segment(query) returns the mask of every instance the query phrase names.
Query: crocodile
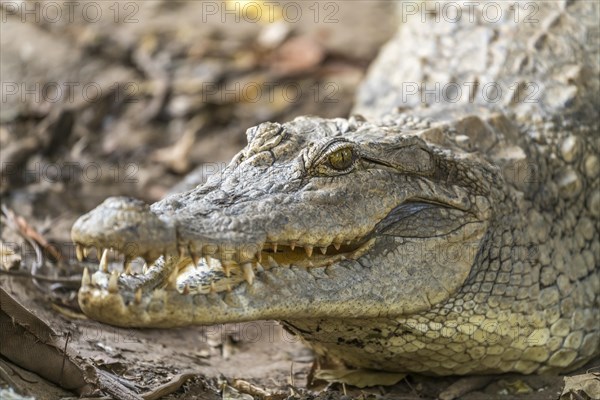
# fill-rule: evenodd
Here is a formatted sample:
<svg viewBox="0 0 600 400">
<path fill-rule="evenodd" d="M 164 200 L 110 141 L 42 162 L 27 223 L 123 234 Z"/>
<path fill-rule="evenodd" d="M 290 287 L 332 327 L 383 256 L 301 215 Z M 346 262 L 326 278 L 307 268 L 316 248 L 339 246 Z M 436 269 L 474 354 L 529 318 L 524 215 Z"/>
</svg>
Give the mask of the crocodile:
<svg viewBox="0 0 600 400">
<path fill-rule="evenodd" d="M 299 117 L 287 123 L 266 122 L 246 130 L 248 143 L 221 173 L 187 192 L 173 194 L 151 205 L 127 197 L 112 197 L 78 219 L 71 230 L 79 258 L 95 247 L 102 255 L 98 272 L 84 271 L 79 297 L 80 308 L 92 319 L 124 327 L 169 327 L 276 319 L 322 356 L 352 368 L 444 375 L 505 373 L 557 373 L 575 369 L 600 354 L 600 170 L 598 137 L 599 123 L 599 2 L 591 1 L 516 2 L 482 3 L 499 9 L 498 19 L 471 3 L 422 3 L 428 10 L 417 10 L 417 3 L 402 3 L 400 29 L 375 59 L 359 92 L 353 115 L 347 118 Z M 108 266 L 106 248 L 124 254 L 124 268 Z M 135 259 L 146 261 L 139 271 Z"/>
</svg>

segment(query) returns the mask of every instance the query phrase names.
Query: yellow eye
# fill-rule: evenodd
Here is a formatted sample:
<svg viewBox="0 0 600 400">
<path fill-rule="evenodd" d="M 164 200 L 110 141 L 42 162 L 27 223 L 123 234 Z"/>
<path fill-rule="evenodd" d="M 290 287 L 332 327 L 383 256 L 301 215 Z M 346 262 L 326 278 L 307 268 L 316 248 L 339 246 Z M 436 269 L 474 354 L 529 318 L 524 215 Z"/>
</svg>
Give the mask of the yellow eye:
<svg viewBox="0 0 600 400">
<path fill-rule="evenodd" d="M 329 163 L 332 168 L 343 171 L 351 167 L 354 161 L 353 152 L 351 148 L 346 147 L 333 152 L 329 155 L 328 160 Z"/>
</svg>

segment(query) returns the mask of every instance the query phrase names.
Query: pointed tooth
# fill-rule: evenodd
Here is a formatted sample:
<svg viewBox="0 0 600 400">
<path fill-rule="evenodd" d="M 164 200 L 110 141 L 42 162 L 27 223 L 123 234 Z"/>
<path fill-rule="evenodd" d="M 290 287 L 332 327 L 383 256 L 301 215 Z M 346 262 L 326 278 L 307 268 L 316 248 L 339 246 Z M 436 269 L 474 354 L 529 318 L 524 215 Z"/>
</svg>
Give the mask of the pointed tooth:
<svg viewBox="0 0 600 400">
<path fill-rule="evenodd" d="M 132 260 L 128 258 L 125 258 L 124 263 L 124 270 L 125 274 L 129 275 L 133 275 L 133 271 L 131 267 L 131 262 Z"/>
<path fill-rule="evenodd" d="M 276 253 L 277 251 L 278 245 L 279 244 L 275 243 L 273 245 L 273 253 Z"/>
<path fill-rule="evenodd" d="M 277 267 L 278 265 L 278 264 L 272 256 L 268 256 L 268 260 L 270 267 Z"/>
<path fill-rule="evenodd" d="M 185 284 L 183 289 L 182 290 L 182 294 L 184 295 L 188 295 L 190 293 L 190 289 L 188 284 Z"/>
<path fill-rule="evenodd" d="M 294 250 L 296 246 L 296 242 L 292 241 L 292 243 L 291 241 L 289 245 L 291 250 L 291 251 L 295 251 Z"/>
<path fill-rule="evenodd" d="M 192 261 L 195 267 L 197 267 L 200 262 L 201 258 L 197 253 L 190 253 L 192 258 Z"/>
<path fill-rule="evenodd" d="M 320 250 L 323 255 L 325 255 L 327 252 L 327 247 L 320 247 Z"/>
<path fill-rule="evenodd" d="M 82 262 L 84 258 L 83 251 L 83 247 L 82 245 L 76 244 L 76 256 L 79 262 Z"/>
<path fill-rule="evenodd" d="M 306 253 L 309 258 L 312 257 L 313 251 L 313 246 L 307 245 L 308 246 L 304 246 L 305 250 Z"/>
<path fill-rule="evenodd" d="M 222 268 L 224 271 L 227 278 L 228 276 L 228 279 L 231 275 L 231 269 L 235 264 L 231 261 L 224 261 L 222 264 Z"/>
<path fill-rule="evenodd" d="M 261 273 L 265 271 L 265 270 L 263 266 L 260 262 L 257 262 L 256 264 L 257 272 Z"/>
<path fill-rule="evenodd" d="M 254 280 L 254 272 L 252 267 L 252 263 L 243 263 L 241 267 L 243 271 L 244 278 L 248 283 L 248 284 L 252 285 Z"/>
<path fill-rule="evenodd" d="M 351 240 L 347 240 L 349 241 L 346 241 L 346 245 L 349 245 L 347 246 L 351 245 L 352 241 Z"/>
<path fill-rule="evenodd" d="M 232 291 L 232 288 L 230 284 L 228 282 L 226 289 L 227 287 L 227 291 L 230 292 Z"/>
<path fill-rule="evenodd" d="M 334 242 L 333 245 L 336 250 L 340 250 L 342 243 L 340 242 Z"/>
<path fill-rule="evenodd" d="M 109 279 L 108 287 L 108 291 L 111 293 L 116 293 L 119 291 L 118 286 L 118 281 L 119 273 L 115 270 L 113 270 Z"/>
<path fill-rule="evenodd" d="M 215 259 L 214 259 L 208 255 L 205 255 L 204 257 L 207 265 L 209 268 L 213 268 L 215 265 Z"/>
<path fill-rule="evenodd" d="M 309 261 L 308 263 L 309 267 L 312 267 L 310 268 L 314 267 L 314 265 L 312 261 Z"/>
<path fill-rule="evenodd" d="M 82 287 L 86 287 L 91 285 L 91 278 L 87 267 L 83 270 L 81 285 Z"/>
<path fill-rule="evenodd" d="M 140 304 L 142 299 L 142 289 L 140 286 L 135 292 L 134 296 L 134 300 L 135 304 Z"/>
<path fill-rule="evenodd" d="M 262 261 L 262 245 L 261 248 L 260 247 L 256 254 L 256 260 L 257 258 L 258 262 L 260 262 Z"/>
<path fill-rule="evenodd" d="M 200 255 L 194 251 L 193 246 L 190 244 L 188 247 L 188 251 L 192 259 L 195 266 L 198 266 L 198 264 L 200 260 Z"/>
<path fill-rule="evenodd" d="M 210 286 L 210 292 L 212 293 L 216 293 L 217 290 L 214 281 L 211 281 Z"/>
<path fill-rule="evenodd" d="M 88 256 L 89 252 L 89 248 L 88 248 L 84 246 L 83 249 L 83 257 L 86 258 Z"/>
<path fill-rule="evenodd" d="M 169 276 L 168 281 L 168 285 L 167 285 L 169 289 L 177 289 L 177 281 L 178 273 L 177 269 L 174 269 Z"/>
<path fill-rule="evenodd" d="M 108 273 L 108 263 L 107 261 L 108 251 L 109 250 L 105 249 L 102 251 L 102 255 L 100 260 L 99 267 L 102 272 Z"/>
<path fill-rule="evenodd" d="M 149 269 L 148 264 L 146 263 L 144 263 L 142 269 L 143 274 L 147 274 L 147 273 Z"/>
</svg>

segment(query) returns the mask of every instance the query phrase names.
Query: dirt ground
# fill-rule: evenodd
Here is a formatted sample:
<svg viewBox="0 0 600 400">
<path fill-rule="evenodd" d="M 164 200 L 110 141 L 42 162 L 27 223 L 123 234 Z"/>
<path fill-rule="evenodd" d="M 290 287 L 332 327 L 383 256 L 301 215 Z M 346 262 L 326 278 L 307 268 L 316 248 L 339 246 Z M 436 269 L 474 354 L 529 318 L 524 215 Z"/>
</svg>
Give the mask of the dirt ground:
<svg viewBox="0 0 600 400">
<path fill-rule="evenodd" d="M 0 114 L 1 213 L 0 218 L 0 398 L 56 399 L 81 397 L 129 399 L 380 399 L 464 398 L 469 399 L 557 399 L 565 383 L 563 377 L 522 377 L 513 375 L 465 380 L 407 376 L 394 386 L 363 389 L 312 379 L 316 363 L 312 353 L 297 339 L 272 321 L 166 330 L 131 330 L 112 327 L 87 319 L 79 309 L 75 298 L 84 265 L 96 269 L 92 259 L 89 264 L 76 262 L 69 234 L 73 220 L 111 195 L 128 195 L 153 203 L 171 190 L 181 190 L 219 170 L 245 143 L 245 129 L 267 120 L 283 122 L 300 115 L 345 116 L 350 112 L 354 93 L 380 46 L 395 33 L 394 1 L 315 2 L 103 1 L 74 2 L 2 2 L 0 31 L 2 99 Z M 585 399 L 584 383 L 599 379 L 589 373 L 570 385 Z M 600 364 L 597 360 L 578 372 L 583 373 Z"/>
</svg>

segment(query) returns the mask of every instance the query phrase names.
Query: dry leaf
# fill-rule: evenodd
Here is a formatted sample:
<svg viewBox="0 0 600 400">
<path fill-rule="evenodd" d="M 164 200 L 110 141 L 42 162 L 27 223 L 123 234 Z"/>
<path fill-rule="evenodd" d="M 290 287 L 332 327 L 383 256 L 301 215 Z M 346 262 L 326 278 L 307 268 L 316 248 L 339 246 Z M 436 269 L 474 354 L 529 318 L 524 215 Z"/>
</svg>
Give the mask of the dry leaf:
<svg viewBox="0 0 600 400">
<path fill-rule="evenodd" d="M 565 386 L 561 395 L 560 400 L 582 399 L 589 400 L 589 399 L 596 400 L 600 400 L 600 373 L 589 373 L 567 377 L 564 378 Z"/>
<path fill-rule="evenodd" d="M 225 400 L 253 400 L 253 398 L 250 394 L 241 393 L 234 388 L 228 385 L 224 385 L 222 393 L 222 399 Z"/>
</svg>

